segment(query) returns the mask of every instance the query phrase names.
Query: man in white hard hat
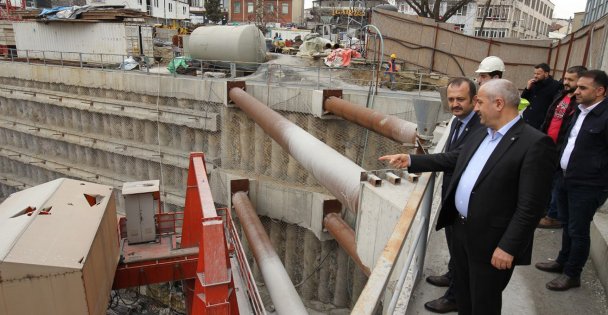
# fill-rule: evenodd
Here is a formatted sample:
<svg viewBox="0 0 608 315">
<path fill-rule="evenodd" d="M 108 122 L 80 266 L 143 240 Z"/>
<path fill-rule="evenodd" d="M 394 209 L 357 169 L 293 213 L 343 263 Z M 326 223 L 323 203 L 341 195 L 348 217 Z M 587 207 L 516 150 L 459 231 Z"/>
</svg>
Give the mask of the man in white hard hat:
<svg viewBox="0 0 608 315">
<path fill-rule="evenodd" d="M 505 67 L 504 63 L 499 57 L 493 56 L 489 56 L 482 60 L 479 66 L 478 70 L 474 71 L 477 73 L 477 83 L 481 86 L 486 82 L 492 79 L 498 79 L 502 78 Z"/>
</svg>

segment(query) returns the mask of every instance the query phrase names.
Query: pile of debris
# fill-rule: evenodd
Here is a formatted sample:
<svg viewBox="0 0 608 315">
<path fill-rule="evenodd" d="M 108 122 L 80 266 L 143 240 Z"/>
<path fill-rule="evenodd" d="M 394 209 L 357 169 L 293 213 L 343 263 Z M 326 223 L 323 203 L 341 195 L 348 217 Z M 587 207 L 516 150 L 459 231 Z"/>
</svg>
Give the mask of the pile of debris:
<svg viewBox="0 0 608 315">
<path fill-rule="evenodd" d="M 147 17 L 147 13 L 131 9 L 125 9 L 124 5 L 87 5 L 83 6 L 69 6 L 55 7 L 50 9 L 36 10 L 30 10 L 19 12 L 22 19 L 27 20 L 35 19 L 39 21 L 49 22 L 50 21 L 74 21 L 89 22 L 112 21 L 122 21 L 127 19 L 131 21 Z"/>
</svg>

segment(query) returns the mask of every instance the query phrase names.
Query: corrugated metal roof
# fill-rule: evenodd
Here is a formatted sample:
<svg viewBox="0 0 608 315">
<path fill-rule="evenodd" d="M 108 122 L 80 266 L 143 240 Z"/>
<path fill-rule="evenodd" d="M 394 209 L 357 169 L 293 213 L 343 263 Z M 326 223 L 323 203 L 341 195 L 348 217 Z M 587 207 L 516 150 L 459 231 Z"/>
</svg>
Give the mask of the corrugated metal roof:
<svg viewBox="0 0 608 315">
<path fill-rule="evenodd" d="M 85 262 L 111 196 L 112 192 L 112 187 L 86 182 L 62 178 L 51 182 L 15 193 L 0 205 L 0 254 L 0 263 L 7 262 L 60 267 L 74 269 L 81 269 Z M 28 207 L 35 210 L 28 214 Z M 42 214 L 47 210 L 50 214 Z"/>
</svg>

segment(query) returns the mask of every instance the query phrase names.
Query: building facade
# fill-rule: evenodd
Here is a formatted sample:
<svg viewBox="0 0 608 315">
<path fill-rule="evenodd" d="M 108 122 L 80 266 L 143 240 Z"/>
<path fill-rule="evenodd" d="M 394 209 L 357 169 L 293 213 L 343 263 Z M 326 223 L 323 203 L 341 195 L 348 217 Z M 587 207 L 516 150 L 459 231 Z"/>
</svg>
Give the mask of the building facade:
<svg viewBox="0 0 608 315">
<path fill-rule="evenodd" d="M 173 20 L 180 20 L 189 19 L 190 13 L 190 6 L 187 0 L 86 0 L 86 4 L 122 5 L 126 8 L 146 12 L 151 16 L 158 19 Z"/>
<path fill-rule="evenodd" d="M 549 33 L 553 15 L 554 5 L 550 0 L 498 0 L 492 1 L 490 6 L 488 7 L 486 17 L 484 22 L 485 4 L 486 0 L 477 0 L 468 4 L 447 20 L 447 23 L 455 24 L 455 29 L 459 30 L 468 35 L 493 38 L 506 38 L 504 37 L 527 39 L 547 39 Z M 404 0 L 397 3 L 400 12 L 407 14 L 416 14 L 414 10 Z M 440 13 L 445 13 L 449 8 L 454 6 L 459 1 L 453 0 L 446 0 L 441 3 Z M 481 27 L 483 22 L 483 30 Z"/>
<path fill-rule="evenodd" d="M 303 24 L 304 20 L 304 0 L 263 0 L 263 2 L 260 0 L 229 0 L 229 21 L 234 22 L 253 23 L 257 21 L 262 21 L 266 24 L 276 23 L 281 25 L 290 24 Z"/>
<path fill-rule="evenodd" d="M 583 26 L 588 25 L 598 20 L 605 15 L 608 11 L 608 0 L 587 0 L 584 19 L 583 20 Z"/>
</svg>

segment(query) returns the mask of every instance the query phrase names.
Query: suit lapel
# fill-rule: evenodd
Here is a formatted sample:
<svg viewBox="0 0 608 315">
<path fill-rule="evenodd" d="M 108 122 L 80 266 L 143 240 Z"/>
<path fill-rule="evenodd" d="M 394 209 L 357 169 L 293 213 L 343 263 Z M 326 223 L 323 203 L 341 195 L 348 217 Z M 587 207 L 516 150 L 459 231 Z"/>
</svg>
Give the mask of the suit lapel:
<svg viewBox="0 0 608 315">
<path fill-rule="evenodd" d="M 454 145 L 454 147 L 456 147 L 462 144 L 473 126 L 478 123 L 479 119 L 478 115 L 474 114 L 469 121 L 464 127 L 464 129 L 461 134 L 458 138 Z"/>
<path fill-rule="evenodd" d="M 488 160 L 485 164 L 474 186 L 474 188 L 478 186 L 481 181 L 486 177 L 497 163 L 505 154 L 511 146 L 512 144 L 516 142 L 522 129 L 525 127 L 525 123 L 521 118 L 502 138 L 490 156 Z"/>
</svg>

